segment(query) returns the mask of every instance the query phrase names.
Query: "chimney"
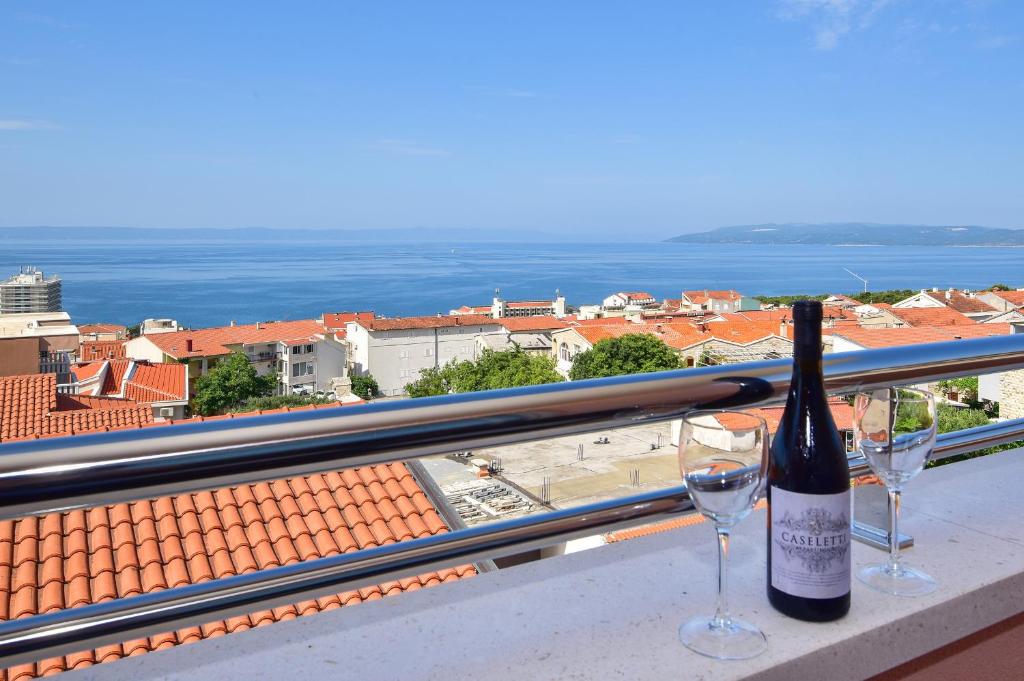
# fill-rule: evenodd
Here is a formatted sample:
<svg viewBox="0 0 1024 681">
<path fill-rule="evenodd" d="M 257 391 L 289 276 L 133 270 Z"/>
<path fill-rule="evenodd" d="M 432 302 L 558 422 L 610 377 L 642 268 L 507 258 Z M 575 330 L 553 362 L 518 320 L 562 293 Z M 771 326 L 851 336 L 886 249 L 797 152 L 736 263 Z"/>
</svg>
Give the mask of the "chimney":
<svg viewBox="0 0 1024 681">
<path fill-rule="evenodd" d="M 231 320 L 230 322 L 230 326 L 232 327 L 236 326 L 236 320 Z"/>
<path fill-rule="evenodd" d="M 945 296 L 946 300 L 950 300 L 952 296 L 953 291 L 952 287 L 946 291 Z"/>
<path fill-rule="evenodd" d="M 261 322 L 256 322 L 255 326 L 256 330 L 261 330 L 262 326 L 261 327 Z"/>
<path fill-rule="evenodd" d="M 786 338 L 788 334 L 787 333 L 787 324 L 785 318 L 780 319 L 780 326 L 779 335 L 784 338 Z"/>
<path fill-rule="evenodd" d="M 938 292 L 938 288 L 936 287 L 932 287 L 931 291 L 934 293 L 936 293 Z M 924 291 L 925 290 L 922 290 L 922 294 Z"/>
<path fill-rule="evenodd" d="M 193 351 L 193 340 L 191 339 L 187 339 L 185 340 L 185 344 L 186 352 L 192 353 Z"/>
</svg>

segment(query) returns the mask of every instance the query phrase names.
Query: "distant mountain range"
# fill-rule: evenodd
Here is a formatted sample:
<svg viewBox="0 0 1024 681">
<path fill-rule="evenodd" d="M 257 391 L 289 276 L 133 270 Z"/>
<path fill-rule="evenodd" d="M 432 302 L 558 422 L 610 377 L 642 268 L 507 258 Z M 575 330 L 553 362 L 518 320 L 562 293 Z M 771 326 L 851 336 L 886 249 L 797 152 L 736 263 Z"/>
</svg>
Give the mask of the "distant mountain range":
<svg viewBox="0 0 1024 681">
<path fill-rule="evenodd" d="M 385 242 L 394 244 L 404 242 L 435 242 L 440 243 L 534 241 L 556 241 L 554 233 L 527 230 L 505 231 L 473 229 L 421 228 L 375 229 L 298 229 L 254 227 L 250 228 L 150 228 L 85 226 L 77 227 L 55 226 L 26 226 L 22 227 L 0 227 L 0 241 L 40 241 L 63 240 L 116 241 L 161 241 L 212 242 L 233 241 L 256 242 L 278 242 L 284 240 L 291 242 Z"/>
<path fill-rule="evenodd" d="M 785 223 L 720 227 L 709 231 L 679 235 L 666 240 L 670 242 L 699 243 L 842 245 L 940 246 L 1024 246 L 1024 230 L 973 226 L 939 226 L 862 223 L 833 223 L 819 224 Z"/>
</svg>

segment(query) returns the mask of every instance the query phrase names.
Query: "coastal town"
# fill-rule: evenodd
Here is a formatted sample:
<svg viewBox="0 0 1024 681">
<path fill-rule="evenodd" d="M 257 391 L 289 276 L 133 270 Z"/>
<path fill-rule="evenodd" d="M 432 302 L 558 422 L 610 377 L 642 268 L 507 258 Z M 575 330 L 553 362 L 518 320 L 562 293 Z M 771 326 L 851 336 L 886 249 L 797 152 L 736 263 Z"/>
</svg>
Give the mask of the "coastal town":
<svg viewBox="0 0 1024 681">
<path fill-rule="evenodd" d="M 385 310 L 326 310 L 316 317 L 186 329 L 174 319 L 146 318 L 133 326 L 74 318 L 63 309 L 60 277 L 27 267 L 0 283 L 0 445 L 34 439 L 183 424 L 311 409 L 349 408 L 366 402 L 404 400 L 452 366 L 476 367 L 505 356 L 540 370 L 522 385 L 625 372 L 593 372 L 597 355 L 639 338 L 662 368 L 690 368 L 790 357 L 793 345 L 791 308 L 732 290 L 686 288 L 665 297 L 644 290 L 610 291 L 601 302 L 570 301 L 559 291 L 550 299 L 508 300 L 495 290 L 489 304 L 455 300 L 448 314 L 392 318 Z M 63 576 L 47 577 L 45 571 L 0 579 L 0 598 L 11 618 L 396 542 L 489 522 L 549 511 L 678 484 L 678 423 L 658 423 L 337 472 L 100 509 L 4 523 L 0 528 L 0 564 L 15 565 L 60 556 Z M 827 354 L 1024 332 L 1024 291 L 1001 286 L 985 291 L 926 288 L 893 302 L 868 302 L 843 294 L 824 296 L 823 342 Z M 177 633 L 29 667 L 7 678 L 31 678 L 51 670 L 70 669 L 449 581 L 558 552 L 573 552 L 697 521 L 690 518 L 576 540 L 528 556 L 467 566 L 220 623 L 207 629 Z M 1024 370 L 932 385 L 950 415 L 975 415 L 980 422 L 1024 416 Z M 210 402 L 219 372 L 249 376 L 261 393 L 241 402 Z M 99 539 L 88 555 L 92 582 L 75 588 L 73 537 L 86 529 Z M 837 425 L 852 449 L 852 414 L 849 402 L 836 396 L 829 402 Z M 65 548 L 22 556 L 26 532 Z M 758 408 L 772 430 L 779 423 L 781 406 Z M 63 585 L 59 600 L 47 592 L 51 577 Z"/>
</svg>

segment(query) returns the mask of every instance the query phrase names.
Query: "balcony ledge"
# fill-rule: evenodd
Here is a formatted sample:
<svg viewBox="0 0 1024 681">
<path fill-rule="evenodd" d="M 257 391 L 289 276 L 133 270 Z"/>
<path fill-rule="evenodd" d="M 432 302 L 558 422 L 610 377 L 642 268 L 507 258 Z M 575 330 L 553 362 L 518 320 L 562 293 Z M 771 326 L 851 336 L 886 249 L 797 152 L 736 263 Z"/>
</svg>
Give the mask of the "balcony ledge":
<svg viewBox="0 0 1024 681">
<path fill-rule="evenodd" d="M 916 537 L 906 559 L 933 574 L 940 590 L 920 599 L 903 599 L 875 593 L 855 581 L 851 613 L 840 622 L 814 625 L 784 618 L 769 607 L 764 592 L 764 514 L 750 516 L 734 534 L 731 592 L 735 613 L 760 625 L 769 638 L 769 652 L 750 661 L 720 663 L 689 652 L 676 640 L 679 621 L 713 608 L 714 538 L 706 523 L 481 575 L 463 581 L 68 673 L 68 681 L 78 678 L 133 681 L 141 679 L 317 679 L 356 678 L 448 679 L 453 678 L 712 679 L 866 678 L 940 648 L 1024 610 L 1024 526 L 1019 517 L 1019 481 L 1024 478 L 1024 458 L 1018 450 L 929 470 L 911 484 L 905 497 L 903 529 Z M 882 552 L 854 543 L 854 567 L 883 558 Z"/>
</svg>

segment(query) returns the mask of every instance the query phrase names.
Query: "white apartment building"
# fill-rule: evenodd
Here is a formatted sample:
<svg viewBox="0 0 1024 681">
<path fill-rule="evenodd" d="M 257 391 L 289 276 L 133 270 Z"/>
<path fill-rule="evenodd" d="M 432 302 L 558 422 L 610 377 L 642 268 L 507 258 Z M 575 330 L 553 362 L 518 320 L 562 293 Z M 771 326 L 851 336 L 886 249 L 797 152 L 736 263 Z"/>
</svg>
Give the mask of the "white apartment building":
<svg viewBox="0 0 1024 681">
<path fill-rule="evenodd" d="M 472 315 L 488 315 L 494 318 L 511 317 L 552 316 L 560 318 L 565 317 L 567 313 L 565 298 L 557 290 L 555 300 L 507 301 L 500 297 L 500 290 L 496 289 L 491 306 L 463 306 L 450 310 L 449 314 L 453 316 Z"/>
<path fill-rule="evenodd" d="M 62 307 L 62 291 L 60 278 L 54 274 L 47 278 L 42 271 L 30 266 L 21 268 L 20 272 L 0 283 L 0 314 L 46 313 L 60 311 Z"/>
<path fill-rule="evenodd" d="M 140 335 L 148 335 L 164 333 L 172 333 L 181 330 L 176 320 L 164 318 L 165 319 L 147 319 L 142 322 L 140 326 Z"/>
<path fill-rule="evenodd" d="M 346 339 L 349 349 L 352 375 L 373 375 L 382 394 L 392 396 L 404 394 L 406 385 L 418 379 L 424 369 L 439 367 L 453 361 L 475 360 L 481 352 L 480 336 L 492 336 L 503 339 L 508 332 L 499 322 L 489 316 L 464 314 L 446 316 L 359 320 L 346 323 Z"/>
</svg>

